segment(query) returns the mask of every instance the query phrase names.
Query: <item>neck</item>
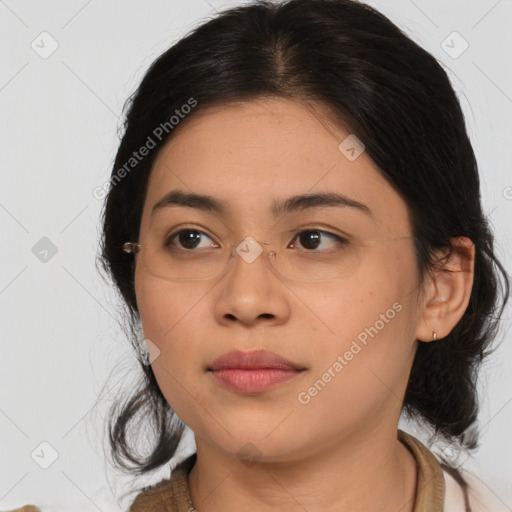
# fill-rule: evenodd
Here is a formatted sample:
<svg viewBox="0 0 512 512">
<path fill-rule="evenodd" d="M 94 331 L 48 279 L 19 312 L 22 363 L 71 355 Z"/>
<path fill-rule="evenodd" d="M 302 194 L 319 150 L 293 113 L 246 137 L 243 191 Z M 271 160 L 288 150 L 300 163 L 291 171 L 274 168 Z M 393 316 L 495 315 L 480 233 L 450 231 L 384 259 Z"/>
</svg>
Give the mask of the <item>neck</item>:
<svg viewBox="0 0 512 512">
<path fill-rule="evenodd" d="M 280 462 L 257 462 L 253 464 L 244 464 L 234 455 L 224 453 L 196 437 L 197 460 L 189 475 L 190 494 L 195 507 L 200 512 L 255 510 L 263 512 L 279 510 L 285 512 L 300 511 L 317 512 L 335 509 L 340 512 L 378 510 L 382 512 L 413 512 L 416 483 L 416 462 L 406 447 L 396 439 L 396 429 L 392 429 L 384 435 L 382 431 L 364 434 L 355 433 L 316 452 L 314 456 Z"/>
</svg>

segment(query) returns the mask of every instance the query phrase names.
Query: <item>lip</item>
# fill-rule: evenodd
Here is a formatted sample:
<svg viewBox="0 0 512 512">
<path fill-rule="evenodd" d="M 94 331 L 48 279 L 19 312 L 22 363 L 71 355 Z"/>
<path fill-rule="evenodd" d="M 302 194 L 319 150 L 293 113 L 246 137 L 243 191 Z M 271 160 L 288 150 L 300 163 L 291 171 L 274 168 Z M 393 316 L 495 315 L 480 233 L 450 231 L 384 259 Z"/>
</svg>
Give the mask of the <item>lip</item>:
<svg viewBox="0 0 512 512">
<path fill-rule="evenodd" d="M 258 350 L 247 352 L 238 350 L 229 352 L 216 359 L 208 368 L 208 370 L 215 371 L 226 369 L 241 369 L 245 370 L 268 369 L 295 370 L 303 369 L 298 365 L 279 355 L 265 350 Z"/>
<path fill-rule="evenodd" d="M 208 369 L 213 375 L 218 383 L 234 392 L 245 393 L 261 393 L 281 383 L 288 381 L 301 373 L 305 368 L 288 360 L 277 354 L 263 350 L 249 352 L 233 351 L 225 354 L 214 361 Z"/>
</svg>

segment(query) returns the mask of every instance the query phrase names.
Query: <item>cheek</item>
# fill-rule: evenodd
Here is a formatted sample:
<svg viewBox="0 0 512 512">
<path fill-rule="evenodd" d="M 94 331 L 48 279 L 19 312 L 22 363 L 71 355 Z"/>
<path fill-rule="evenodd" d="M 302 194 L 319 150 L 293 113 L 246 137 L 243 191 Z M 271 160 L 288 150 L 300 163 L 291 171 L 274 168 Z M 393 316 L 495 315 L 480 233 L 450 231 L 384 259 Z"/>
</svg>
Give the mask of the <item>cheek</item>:
<svg viewBox="0 0 512 512">
<path fill-rule="evenodd" d="M 411 307 L 410 303 L 404 304 L 405 295 L 400 293 L 399 289 L 390 283 L 385 287 L 383 282 L 377 290 L 372 284 L 369 286 L 358 279 L 357 281 L 345 282 L 342 288 L 323 295 L 317 295 L 311 292 L 306 296 L 311 310 L 317 312 L 320 321 L 311 323 L 311 327 L 323 331 L 318 339 L 319 343 L 315 345 L 315 357 L 324 360 L 328 354 L 331 358 L 349 350 L 355 340 L 364 349 L 370 346 L 370 341 L 375 340 L 378 345 L 377 350 L 384 349 L 384 343 L 387 351 L 393 352 L 393 347 L 397 348 L 404 345 L 404 328 L 408 323 Z"/>
<path fill-rule="evenodd" d="M 334 401 L 355 411 L 372 403 L 378 403 L 394 392 L 399 397 L 407 380 L 415 348 L 414 334 L 419 312 L 416 300 L 416 272 L 413 261 L 397 258 L 366 267 L 363 272 L 334 286 L 323 294 L 310 291 L 307 296 L 312 308 L 319 312 L 323 322 L 331 331 L 317 338 L 314 351 L 314 369 L 311 376 L 311 383 L 318 381 L 317 388 L 322 391 L 323 398 L 316 400 L 316 406 Z"/>
<path fill-rule="evenodd" d="M 207 298 L 209 288 L 203 285 L 174 283 L 136 272 L 135 281 L 135 286 L 138 308 L 141 320 L 144 337 L 150 339 L 158 348 L 167 361 L 175 361 L 176 357 L 170 356 L 191 357 L 194 352 L 194 346 L 190 341 L 195 338 L 193 331 L 201 329 L 201 321 L 206 316 L 200 312 Z"/>
</svg>

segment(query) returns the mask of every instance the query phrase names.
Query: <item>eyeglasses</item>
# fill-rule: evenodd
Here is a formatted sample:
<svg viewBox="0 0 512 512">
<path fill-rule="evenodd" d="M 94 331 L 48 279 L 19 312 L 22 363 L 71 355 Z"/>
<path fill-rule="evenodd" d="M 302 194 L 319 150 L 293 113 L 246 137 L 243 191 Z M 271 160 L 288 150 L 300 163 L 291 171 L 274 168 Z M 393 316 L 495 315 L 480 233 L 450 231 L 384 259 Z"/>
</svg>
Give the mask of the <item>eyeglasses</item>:
<svg viewBox="0 0 512 512">
<path fill-rule="evenodd" d="M 171 281 L 201 281 L 220 277 L 230 270 L 238 258 L 245 264 L 252 264 L 262 257 L 266 264 L 281 277 L 288 280 L 306 282 L 325 282 L 337 280 L 352 275 L 359 267 L 368 254 L 385 244 L 411 239 L 411 235 L 360 242 L 343 238 L 338 235 L 317 229 L 309 229 L 298 232 L 294 239 L 298 239 L 302 247 L 280 248 L 274 243 L 268 241 L 260 242 L 249 236 L 242 240 L 227 240 L 219 242 L 200 230 L 188 228 L 178 231 L 164 239 L 143 244 L 127 242 L 123 245 L 123 251 L 137 255 L 139 264 L 151 275 Z M 327 240 L 328 248 L 317 250 L 318 242 L 323 243 Z"/>
</svg>

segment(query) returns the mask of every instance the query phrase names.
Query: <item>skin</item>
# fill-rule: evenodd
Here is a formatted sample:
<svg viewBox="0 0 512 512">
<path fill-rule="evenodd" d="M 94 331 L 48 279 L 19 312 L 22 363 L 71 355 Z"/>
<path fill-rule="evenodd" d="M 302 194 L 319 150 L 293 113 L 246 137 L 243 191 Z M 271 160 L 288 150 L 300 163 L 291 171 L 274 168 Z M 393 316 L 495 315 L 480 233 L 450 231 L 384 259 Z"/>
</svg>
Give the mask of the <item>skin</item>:
<svg viewBox="0 0 512 512">
<path fill-rule="evenodd" d="M 339 281 L 323 283 L 287 282 L 272 272 L 261 257 L 249 265 L 239 257 L 229 272 L 221 278 L 197 282 L 174 282 L 149 274 L 140 263 L 136 265 L 135 287 L 144 334 L 161 352 L 152 364 L 158 383 L 170 405 L 195 434 L 198 458 L 189 476 L 191 498 L 198 512 L 251 510 L 266 511 L 413 511 L 417 474 L 415 459 L 397 439 L 397 427 L 408 378 L 418 341 L 429 342 L 435 329 L 440 339 L 448 334 L 467 308 L 473 277 L 473 246 L 467 238 L 454 239 L 460 250 L 421 283 L 411 239 L 374 245 L 352 274 Z M 249 235 L 262 242 L 279 228 L 312 224 L 329 232 L 336 225 L 360 241 L 411 235 L 407 205 L 383 177 L 365 152 L 352 162 L 337 148 L 349 133 L 333 125 L 322 107 L 281 99 L 263 99 L 209 109 L 183 123 L 157 157 L 149 181 L 140 232 L 140 243 L 156 235 L 168 215 L 220 235 L 229 227 L 239 241 Z M 249 395 L 231 392 L 218 384 L 207 368 L 219 355 L 234 350 L 267 349 L 307 368 L 299 376 L 262 393 Z M 275 220 L 270 211 L 271 202 L 291 195 L 331 190 L 370 206 L 371 216 L 352 208 L 326 207 L 304 210 L 287 219 Z M 371 326 L 397 302 L 402 308 L 307 405 L 296 399 L 326 372 L 365 328 Z M 227 215 L 213 214 L 180 205 L 150 216 L 151 207 L 172 189 L 207 194 L 228 202 Z M 245 463 L 236 452 L 251 442 L 253 461 Z"/>
</svg>

